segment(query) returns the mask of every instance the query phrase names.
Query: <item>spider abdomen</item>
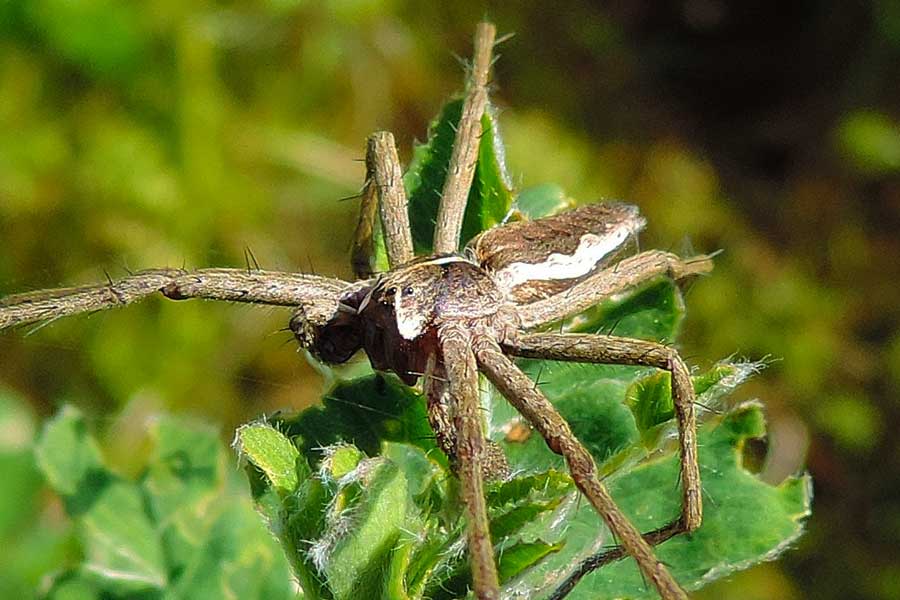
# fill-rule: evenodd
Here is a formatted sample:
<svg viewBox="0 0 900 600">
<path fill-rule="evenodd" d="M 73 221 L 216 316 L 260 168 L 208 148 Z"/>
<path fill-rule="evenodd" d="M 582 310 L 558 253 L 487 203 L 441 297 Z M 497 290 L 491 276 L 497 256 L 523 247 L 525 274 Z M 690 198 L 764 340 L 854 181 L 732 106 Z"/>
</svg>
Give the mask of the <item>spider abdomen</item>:
<svg viewBox="0 0 900 600">
<path fill-rule="evenodd" d="M 467 247 L 468 253 L 491 274 L 497 286 L 504 291 L 513 302 L 526 303 L 546 298 L 565 290 L 575 282 L 613 261 L 645 225 L 645 221 L 635 206 L 616 202 L 608 202 L 582 206 L 576 209 L 533 221 L 520 221 L 489 229 L 472 240 Z"/>
</svg>

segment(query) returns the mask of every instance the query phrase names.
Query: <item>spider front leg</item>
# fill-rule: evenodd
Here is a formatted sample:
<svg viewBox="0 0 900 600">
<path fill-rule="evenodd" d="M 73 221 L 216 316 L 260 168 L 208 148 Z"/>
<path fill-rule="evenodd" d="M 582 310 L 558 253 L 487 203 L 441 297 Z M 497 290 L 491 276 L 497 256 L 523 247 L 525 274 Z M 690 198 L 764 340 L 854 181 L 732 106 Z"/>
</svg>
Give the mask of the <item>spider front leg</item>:
<svg viewBox="0 0 900 600">
<path fill-rule="evenodd" d="M 535 428 L 544 438 L 551 450 L 562 455 L 566 461 L 575 484 L 592 505 L 628 554 L 634 558 L 644 575 L 650 580 L 664 600 L 685 600 L 687 596 L 662 563 L 657 560 L 650 545 L 617 506 L 598 476 L 596 465 L 591 455 L 573 434 L 568 424 L 538 388 L 503 352 L 498 344 L 491 339 L 485 337 L 476 339 L 475 351 L 479 367 L 498 390 Z"/>
<path fill-rule="evenodd" d="M 670 372 L 674 409 L 678 425 L 681 461 L 682 511 L 680 517 L 668 525 L 649 534 L 646 538 L 651 544 L 658 544 L 678 534 L 692 532 L 700 526 L 702 518 L 702 498 L 696 434 L 696 418 L 694 408 L 695 395 L 688 368 L 675 349 L 659 343 L 615 336 L 578 334 L 536 333 L 519 335 L 516 339 L 504 344 L 504 351 L 515 356 L 550 360 L 643 366 L 650 366 Z M 607 563 L 622 557 L 611 551 L 589 558 L 564 585 L 571 589 L 581 577 Z M 553 597 L 562 598 L 564 594 Z"/>
<path fill-rule="evenodd" d="M 366 179 L 361 196 L 360 213 L 351 254 L 351 261 L 354 272 L 361 280 L 374 275 L 373 262 L 375 251 L 375 233 L 376 221 L 379 217 L 390 268 L 405 264 L 414 258 L 413 245 L 408 213 L 408 202 L 402 180 L 402 172 L 393 135 L 385 130 L 371 134 L 367 140 L 366 163 Z"/>
<path fill-rule="evenodd" d="M 457 252 L 468 195 L 473 182 L 482 132 L 482 118 L 488 103 L 487 87 L 496 33 L 495 25 L 483 21 L 476 27 L 472 68 L 466 87 L 466 92 L 453 146 L 439 206 L 434 235 L 434 252 L 439 255 Z"/>
<path fill-rule="evenodd" d="M 455 325 L 443 326 L 439 332 L 440 343 L 447 379 L 447 386 L 454 412 L 454 428 L 457 434 L 455 451 L 457 471 L 461 486 L 461 495 L 466 509 L 468 546 L 474 591 L 479 600 L 499 600 L 499 584 L 497 570 L 494 558 L 483 486 L 482 461 L 486 446 L 479 409 L 478 390 L 478 372 L 470 334 L 466 325 Z"/>
<path fill-rule="evenodd" d="M 297 307 L 310 314 L 315 314 L 318 321 L 324 322 L 337 308 L 339 296 L 352 286 L 346 282 L 321 276 L 247 269 L 228 269 L 210 268 L 191 271 L 179 269 L 162 269 L 142 271 L 102 285 L 68 288 L 13 295 L 0 299 L 0 330 L 31 322 L 52 320 L 67 316 L 129 305 L 156 293 L 161 293 L 172 300 L 199 298 L 224 301 Z"/>
</svg>

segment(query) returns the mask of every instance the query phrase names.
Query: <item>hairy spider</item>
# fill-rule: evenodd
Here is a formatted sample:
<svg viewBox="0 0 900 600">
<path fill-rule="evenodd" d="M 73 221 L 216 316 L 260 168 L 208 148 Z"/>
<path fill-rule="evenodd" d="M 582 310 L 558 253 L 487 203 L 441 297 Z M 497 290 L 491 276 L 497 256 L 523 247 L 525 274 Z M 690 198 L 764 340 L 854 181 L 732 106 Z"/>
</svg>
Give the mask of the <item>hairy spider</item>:
<svg viewBox="0 0 900 600">
<path fill-rule="evenodd" d="M 290 328 L 301 345 L 324 362 L 342 363 L 362 348 L 376 370 L 395 372 L 407 385 L 414 385 L 423 372 L 429 419 L 441 448 L 451 459 L 461 484 L 474 589 L 478 599 L 498 599 L 499 587 L 483 492 L 483 477 L 502 470 L 503 455 L 485 439 L 478 407 L 478 372 L 482 373 L 565 460 L 575 483 L 622 545 L 586 560 L 552 596 L 562 599 L 585 573 L 628 555 L 634 559 L 664 600 L 686 598 L 686 594 L 654 555 L 652 546 L 683 532 L 694 531 L 702 520 L 693 390 L 687 367 L 675 350 L 659 343 L 615 336 L 530 332 L 590 307 L 651 278 L 667 276 L 677 279 L 710 270 L 712 262 L 705 255 L 686 260 L 662 251 L 648 251 L 614 262 L 618 250 L 645 225 L 635 206 L 615 203 L 593 204 L 541 220 L 513 222 L 484 232 L 458 251 L 462 219 L 475 167 L 495 33 L 492 25 L 482 22 L 476 31 L 474 60 L 436 224 L 433 256 L 415 257 L 400 166 L 392 134 L 377 132 L 367 140 L 367 172 L 352 264 L 360 279 L 353 283 L 316 275 L 246 269 L 146 270 L 100 286 L 53 290 L 10 296 L 0 301 L 0 328 L 130 304 L 158 292 L 171 299 L 197 298 L 294 307 Z M 620 511 L 599 478 L 595 462 L 548 399 L 510 357 L 650 366 L 670 371 L 680 440 L 682 512 L 670 525 L 642 535 Z M 371 274 L 367 254 L 379 216 L 390 266 L 386 273 Z"/>
</svg>

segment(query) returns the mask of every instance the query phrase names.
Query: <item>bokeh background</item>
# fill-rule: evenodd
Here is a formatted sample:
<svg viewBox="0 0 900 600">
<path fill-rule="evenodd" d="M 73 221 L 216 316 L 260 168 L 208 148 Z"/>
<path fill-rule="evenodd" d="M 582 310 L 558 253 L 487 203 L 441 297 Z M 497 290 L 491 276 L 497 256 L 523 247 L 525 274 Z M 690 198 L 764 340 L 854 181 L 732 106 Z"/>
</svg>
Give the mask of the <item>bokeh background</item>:
<svg viewBox="0 0 900 600">
<path fill-rule="evenodd" d="M 788 555 L 711 586 L 704 599 L 899 598 L 900 588 L 900 327 L 900 4 L 891 0 L 745 3 L 711 0 L 610 2 L 604 9 L 589 3 L 435 3 L 351 0 L 321 3 L 287 0 L 225 1 L 3 0 L 0 4 L 0 293 L 96 282 L 129 270 L 157 266 L 243 266 L 248 247 L 264 268 L 311 271 L 349 277 L 348 252 L 357 203 L 351 197 L 361 186 L 364 137 L 377 128 L 394 130 L 404 159 L 446 97 L 460 88 L 474 23 L 486 15 L 514 37 L 502 45 L 494 79 L 510 168 L 518 189 L 552 181 L 583 202 L 612 197 L 638 203 L 650 220 L 644 246 L 722 251 L 714 275 L 696 283 L 687 294 L 689 314 L 681 344 L 690 362 L 703 367 L 730 355 L 766 360 L 768 368 L 737 394 L 766 401 L 771 434 L 761 476 L 775 482 L 805 466 L 814 474 L 816 497 L 808 532 Z M 28 445 L 35 428 L 63 402 L 74 402 L 93 416 L 110 458 L 126 473 L 140 465 L 146 418 L 161 411 L 192 414 L 220 425 L 225 440 L 237 425 L 265 412 L 303 407 L 322 393 L 322 377 L 295 351 L 282 310 L 151 300 L 126 310 L 63 320 L 30 334 L 28 329 L 0 334 L 0 390 L 10 426 L 0 432 L 0 451 L 14 454 Z M 44 572 L 62 564 L 74 550 L 59 504 L 35 480 L 6 474 L 0 500 L 0 596 L 28 597 Z"/>
</svg>

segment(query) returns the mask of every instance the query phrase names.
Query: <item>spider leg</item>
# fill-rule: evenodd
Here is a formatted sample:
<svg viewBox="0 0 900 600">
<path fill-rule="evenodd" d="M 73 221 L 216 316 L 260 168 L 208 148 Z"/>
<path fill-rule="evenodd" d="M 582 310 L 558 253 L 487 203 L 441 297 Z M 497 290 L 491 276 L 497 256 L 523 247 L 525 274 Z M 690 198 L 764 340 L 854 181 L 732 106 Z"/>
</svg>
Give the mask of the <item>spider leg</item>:
<svg viewBox="0 0 900 600">
<path fill-rule="evenodd" d="M 320 319 L 336 312 L 339 296 L 353 285 L 340 280 L 313 275 L 256 270 L 234 269 L 202 269 L 191 271 L 180 269 L 159 269 L 142 271 L 103 285 L 47 290 L 10 296 L 0 299 L 0 330 L 22 324 L 128 305 L 159 292 L 171 299 L 204 298 L 214 300 L 298 307 Z"/>
<path fill-rule="evenodd" d="M 400 164 L 393 135 L 389 132 L 379 131 L 370 135 L 367 141 L 366 164 L 366 181 L 361 194 L 360 214 L 355 232 L 351 256 L 351 262 L 355 275 L 362 280 L 374 275 L 373 262 L 375 247 L 375 237 L 376 219 L 379 215 L 390 267 L 393 268 L 406 263 L 415 258 L 408 213 L 408 203 L 402 180 L 402 168 Z"/>
<path fill-rule="evenodd" d="M 455 409 L 454 423 L 458 436 L 456 442 L 457 473 L 461 483 L 461 494 L 466 509 L 468 546 L 475 595 L 480 600 L 499 600 L 499 588 L 498 575 L 493 553 L 483 487 L 482 458 L 485 448 L 485 440 L 479 408 L 478 391 L 478 371 L 470 333 L 464 325 L 446 325 L 439 332 L 440 344 L 448 380 L 447 385 L 450 399 Z"/>
<path fill-rule="evenodd" d="M 359 197 L 361 201 L 356 229 L 354 233 L 351 251 L 351 264 L 353 272 L 358 279 L 368 279 L 375 274 L 374 262 L 375 252 L 375 228 L 378 209 L 377 192 L 372 163 L 367 154 L 366 163 L 366 179 Z M 367 144 L 367 153 L 369 148 Z"/>
<path fill-rule="evenodd" d="M 434 236 L 434 253 L 440 255 L 458 251 L 459 240 L 466 204 L 474 176 L 482 130 L 481 121 L 487 105 L 488 94 L 487 89 L 488 77 L 491 65 L 491 55 L 496 33 L 494 25 L 486 22 L 478 23 L 475 35 L 473 64 L 458 126 L 440 202 Z"/>
<path fill-rule="evenodd" d="M 673 404 L 678 424 L 682 470 L 682 486 L 683 506 L 681 520 L 684 531 L 691 532 L 699 527 L 702 519 L 702 504 L 694 406 L 695 396 L 689 370 L 675 349 L 660 343 L 616 336 L 556 333 L 523 334 L 503 347 L 505 351 L 514 356 L 552 360 L 592 363 L 619 364 L 654 367 L 671 372 Z"/>
<path fill-rule="evenodd" d="M 430 425 L 435 434 L 437 444 L 448 457 L 451 463 L 455 463 L 456 447 L 456 436 L 451 415 L 449 410 L 450 400 L 447 382 L 447 375 L 443 365 L 439 362 L 436 354 L 431 354 L 427 363 L 424 377 L 423 386 L 426 398 L 427 414 Z"/>
<path fill-rule="evenodd" d="M 402 179 L 402 172 L 393 136 L 390 132 L 382 131 L 373 134 L 369 137 L 367 147 L 367 165 L 371 165 L 379 202 L 381 221 L 390 267 L 394 268 L 408 262 L 414 258 L 413 244 L 408 212 L 408 203 Z"/>
<path fill-rule="evenodd" d="M 437 356 L 432 353 L 426 365 L 423 386 L 426 398 L 427 416 L 438 446 L 447 456 L 451 466 L 455 472 L 457 464 L 456 443 L 457 436 L 451 411 L 451 401 L 448 391 L 446 373 Z M 489 439 L 484 439 L 484 450 L 481 456 L 481 467 L 483 480 L 488 481 L 502 480 L 510 474 L 510 467 L 505 452 L 501 446 Z"/>
<path fill-rule="evenodd" d="M 617 506 L 598 476 L 595 462 L 590 454 L 573 434 L 568 424 L 544 395 L 533 383 L 503 352 L 498 344 L 491 339 L 479 338 L 475 349 L 478 364 L 481 370 L 510 403 L 533 425 L 544 438 L 551 450 L 560 454 L 565 458 L 574 482 L 605 522 L 615 537 L 619 539 L 626 553 L 635 559 L 642 572 L 653 584 L 664 600 L 685 600 L 687 596 L 662 563 L 657 560 L 651 547 L 641 534 Z"/>
<path fill-rule="evenodd" d="M 524 334 L 504 345 L 504 349 L 511 355 L 540 359 L 612 364 L 622 364 L 654 367 L 671 372 L 673 404 L 678 424 L 681 460 L 682 512 L 679 518 L 670 524 L 647 535 L 648 542 L 655 545 L 675 535 L 692 532 L 700 526 L 702 518 L 702 497 L 697 445 L 694 405 L 695 396 L 689 370 L 676 350 L 659 343 L 616 336 L 577 334 L 538 333 Z M 576 581 L 592 570 L 615 559 L 614 550 L 591 558 L 580 569 Z"/>
<path fill-rule="evenodd" d="M 614 295 L 625 291 L 656 277 L 667 276 L 677 280 L 688 276 L 709 272 L 712 268 L 712 258 L 703 255 L 687 259 L 683 259 L 671 253 L 654 250 L 644 252 L 625 259 L 612 266 L 597 272 L 564 291 L 543 299 L 518 307 L 522 328 L 527 329 L 550 323 L 585 310 Z"/>
<path fill-rule="evenodd" d="M 581 580 L 585 576 L 591 572 L 628 556 L 626 549 L 619 545 L 608 550 L 599 552 L 585 559 L 576 568 L 553 592 L 547 600 L 561 600 L 567 596 Z M 686 531 L 680 519 L 665 526 L 647 533 L 643 534 L 644 540 L 651 546 L 656 546 Z"/>
</svg>

